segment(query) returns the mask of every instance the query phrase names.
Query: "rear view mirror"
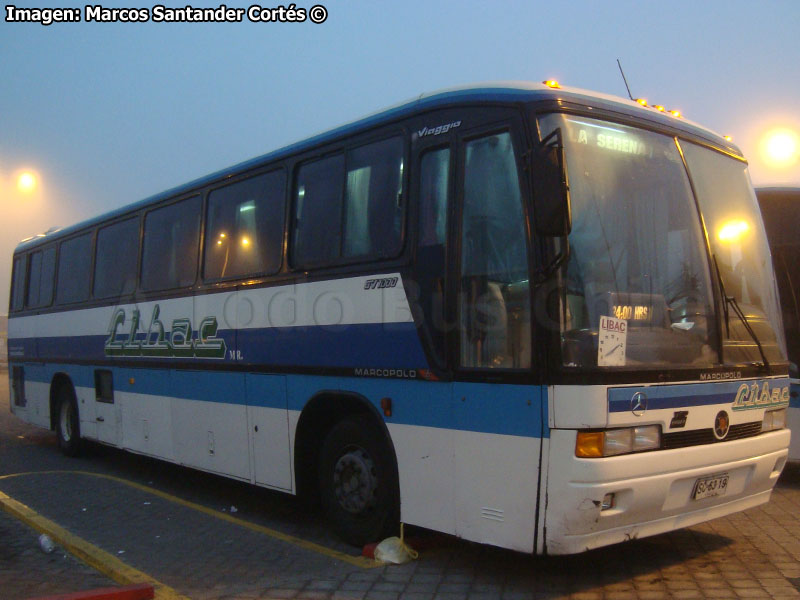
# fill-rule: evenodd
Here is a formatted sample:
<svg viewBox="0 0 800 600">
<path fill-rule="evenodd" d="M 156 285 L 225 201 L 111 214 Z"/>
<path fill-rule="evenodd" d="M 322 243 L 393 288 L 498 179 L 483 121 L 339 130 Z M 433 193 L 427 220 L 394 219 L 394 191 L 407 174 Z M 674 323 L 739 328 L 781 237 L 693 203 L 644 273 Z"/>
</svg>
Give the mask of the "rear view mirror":
<svg viewBox="0 0 800 600">
<path fill-rule="evenodd" d="M 565 237 L 571 232 L 571 211 L 567 171 L 560 127 L 546 137 L 534 153 L 532 161 L 532 174 L 535 208 L 535 229 L 538 234 L 545 237 Z"/>
</svg>

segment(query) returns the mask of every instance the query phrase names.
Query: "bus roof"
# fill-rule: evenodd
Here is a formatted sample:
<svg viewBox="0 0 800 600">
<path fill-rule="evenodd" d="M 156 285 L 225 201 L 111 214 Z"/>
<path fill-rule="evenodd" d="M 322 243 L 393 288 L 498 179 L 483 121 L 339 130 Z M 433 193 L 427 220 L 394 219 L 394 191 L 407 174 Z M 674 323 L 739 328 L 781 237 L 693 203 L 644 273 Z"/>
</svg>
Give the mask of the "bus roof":
<svg viewBox="0 0 800 600">
<path fill-rule="evenodd" d="M 270 162 L 290 157 L 321 144 L 424 111 L 472 103 L 522 103 L 540 101 L 559 101 L 606 110 L 652 123 L 657 126 L 678 130 L 705 139 L 741 157 L 741 150 L 718 134 L 684 118 L 661 112 L 651 106 L 643 106 L 629 99 L 571 87 L 560 87 L 555 89 L 543 83 L 515 82 L 494 82 L 447 89 L 425 94 L 273 151 L 237 164 L 141 200 L 64 228 L 54 228 L 21 241 L 15 251 L 25 250 L 89 227 L 141 209 L 169 198 L 188 193 L 193 190 Z"/>
</svg>

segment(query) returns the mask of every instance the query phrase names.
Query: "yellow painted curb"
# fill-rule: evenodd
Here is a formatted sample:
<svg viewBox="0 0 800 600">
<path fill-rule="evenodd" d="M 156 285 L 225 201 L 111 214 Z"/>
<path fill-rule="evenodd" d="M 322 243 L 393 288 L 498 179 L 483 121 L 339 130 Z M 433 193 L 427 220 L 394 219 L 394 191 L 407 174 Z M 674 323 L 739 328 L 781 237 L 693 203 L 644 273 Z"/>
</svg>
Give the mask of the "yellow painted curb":
<svg viewBox="0 0 800 600">
<path fill-rule="evenodd" d="M 144 583 L 151 584 L 154 588 L 156 600 L 190 600 L 174 590 L 145 573 L 131 567 L 117 558 L 86 541 L 78 537 L 46 518 L 40 515 L 30 508 L 0 491 L 0 507 L 6 512 L 37 531 L 46 534 L 66 550 L 88 565 L 99 571 L 118 583 L 125 585 Z"/>
<path fill-rule="evenodd" d="M 0 480 L 9 478 L 33 475 L 60 474 L 68 474 L 89 476 L 114 481 L 210 516 L 243 527 L 247 529 L 329 557 L 361 568 L 366 569 L 384 566 L 383 562 L 360 556 L 353 556 L 310 541 L 241 519 L 177 497 L 151 487 L 106 474 L 81 471 L 39 471 L 0 476 Z"/>
</svg>

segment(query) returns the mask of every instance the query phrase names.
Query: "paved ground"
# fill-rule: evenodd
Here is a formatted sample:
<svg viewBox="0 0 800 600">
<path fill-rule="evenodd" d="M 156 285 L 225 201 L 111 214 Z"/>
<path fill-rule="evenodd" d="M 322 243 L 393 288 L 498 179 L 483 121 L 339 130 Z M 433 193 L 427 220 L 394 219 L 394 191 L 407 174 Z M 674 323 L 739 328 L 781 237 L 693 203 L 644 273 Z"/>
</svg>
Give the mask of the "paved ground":
<svg viewBox="0 0 800 600">
<path fill-rule="evenodd" d="M 51 594 L 81 591 L 90 588 L 100 588 L 113 586 L 114 582 L 84 564 L 79 560 L 59 549 L 50 554 L 42 552 L 37 541 L 37 533 L 0 510 L 0 597 L 5 598 L 41 596 Z"/>
<path fill-rule="evenodd" d="M 68 459 L 57 451 L 54 434 L 21 424 L 8 411 L 7 377 L 0 373 L 0 492 L 24 504 L 107 556 L 164 585 L 160 597 L 219 598 L 289 598 L 355 600 L 363 598 L 380 600 L 573 598 L 577 600 L 644 598 L 779 598 L 800 596 L 800 468 L 787 470 L 769 505 L 689 529 L 571 557 L 541 559 L 448 538 L 438 548 L 423 552 L 419 560 L 407 565 L 368 568 L 351 549 L 331 536 L 317 515 L 305 511 L 293 498 L 122 452 L 95 446 L 84 458 Z M 0 600 L 115 585 L 111 580 L 60 550 L 47 556 L 38 549 L 37 532 L 0 511 Z"/>
</svg>

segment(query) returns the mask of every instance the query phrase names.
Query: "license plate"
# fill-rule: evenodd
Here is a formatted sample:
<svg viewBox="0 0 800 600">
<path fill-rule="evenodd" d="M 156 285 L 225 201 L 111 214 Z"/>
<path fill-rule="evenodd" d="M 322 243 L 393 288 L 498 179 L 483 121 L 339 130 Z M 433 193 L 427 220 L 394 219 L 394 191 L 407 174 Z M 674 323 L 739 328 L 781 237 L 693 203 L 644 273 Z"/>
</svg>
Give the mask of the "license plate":
<svg viewBox="0 0 800 600">
<path fill-rule="evenodd" d="M 706 498 L 725 495 L 727 493 L 728 485 L 729 475 L 727 473 L 698 479 L 695 484 L 692 496 L 693 500 L 698 500 Z"/>
</svg>

